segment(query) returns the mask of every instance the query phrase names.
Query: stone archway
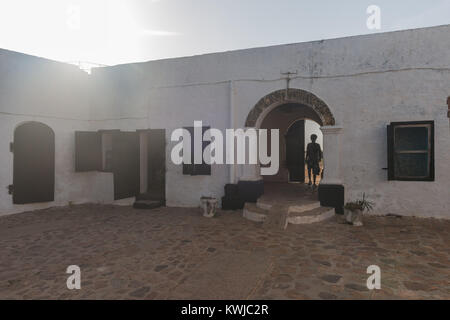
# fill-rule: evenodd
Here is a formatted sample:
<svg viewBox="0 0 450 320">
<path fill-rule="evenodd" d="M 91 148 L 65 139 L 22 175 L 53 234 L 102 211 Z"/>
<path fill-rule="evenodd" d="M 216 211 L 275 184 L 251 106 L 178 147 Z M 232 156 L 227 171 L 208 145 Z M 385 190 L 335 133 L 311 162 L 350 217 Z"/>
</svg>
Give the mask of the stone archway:
<svg viewBox="0 0 450 320">
<path fill-rule="evenodd" d="M 324 126 L 335 126 L 335 119 L 328 106 L 322 100 L 312 93 L 299 89 L 281 89 L 273 92 L 260 99 L 258 102 L 249 113 L 245 123 L 245 127 L 258 127 L 258 123 L 260 123 L 263 116 L 281 104 L 294 103 L 305 105 L 315 111 L 322 121 Z"/>
<path fill-rule="evenodd" d="M 250 111 L 245 122 L 245 127 L 259 129 L 263 120 L 269 112 L 282 105 L 291 103 L 303 105 L 308 107 L 315 112 L 320 119 L 322 125 L 321 130 L 323 134 L 323 138 L 324 160 L 325 171 L 324 178 L 320 183 L 319 188 L 318 197 L 322 206 L 335 207 L 339 212 L 342 211 L 344 200 L 344 188 L 341 176 L 341 150 L 340 143 L 341 141 L 342 127 L 336 126 L 336 121 L 331 111 L 325 102 L 312 93 L 301 89 L 282 89 L 273 92 L 261 98 L 255 106 Z M 260 195 L 264 193 L 263 181 L 260 175 L 260 167 L 258 163 L 251 165 L 244 165 L 239 183 L 245 183 L 254 189 L 254 193 Z"/>
</svg>

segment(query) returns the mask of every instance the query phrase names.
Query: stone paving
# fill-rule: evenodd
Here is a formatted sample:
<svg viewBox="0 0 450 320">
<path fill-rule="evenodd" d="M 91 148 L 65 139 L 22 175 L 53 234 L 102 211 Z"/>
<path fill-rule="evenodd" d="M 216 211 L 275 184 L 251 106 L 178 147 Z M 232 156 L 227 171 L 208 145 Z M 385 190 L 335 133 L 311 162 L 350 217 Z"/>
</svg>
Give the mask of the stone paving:
<svg viewBox="0 0 450 320">
<path fill-rule="evenodd" d="M 340 215 L 319 224 L 289 226 L 286 231 L 264 229 L 260 224 L 245 220 L 241 211 L 220 211 L 216 217 L 210 219 L 202 217 L 200 209 L 164 208 L 153 210 L 138 210 L 127 207 L 103 205 L 84 205 L 50 209 L 0 217 L 0 298 L 5 299 L 275 299 L 450 299 L 450 220 L 386 217 L 365 217 L 365 226 L 359 228 L 344 224 Z M 366 286 L 368 265 L 378 265 L 381 269 L 381 290 L 369 291 Z M 81 290 L 68 290 L 66 268 L 70 265 L 78 265 L 81 269 Z"/>
</svg>

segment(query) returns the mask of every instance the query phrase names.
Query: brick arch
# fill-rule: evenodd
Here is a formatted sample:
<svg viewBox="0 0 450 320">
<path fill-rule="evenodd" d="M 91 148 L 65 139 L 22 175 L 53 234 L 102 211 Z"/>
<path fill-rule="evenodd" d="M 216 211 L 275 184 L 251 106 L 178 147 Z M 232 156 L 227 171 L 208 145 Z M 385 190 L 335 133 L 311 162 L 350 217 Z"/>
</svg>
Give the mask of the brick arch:
<svg viewBox="0 0 450 320">
<path fill-rule="evenodd" d="M 282 89 L 273 92 L 260 99 L 248 114 L 245 124 L 246 127 L 256 127 L 259 118 L 266 109 L 283 104 L 290 103 L 296 103 L 308 106 L 314 110 L 320 118 L 324 126 L 335 126 L 335 119 L 328 106 L 322 100 L 312 93 L 299 89 L 289 89 L 286 93 L 286 89 Z"/>
</svg>

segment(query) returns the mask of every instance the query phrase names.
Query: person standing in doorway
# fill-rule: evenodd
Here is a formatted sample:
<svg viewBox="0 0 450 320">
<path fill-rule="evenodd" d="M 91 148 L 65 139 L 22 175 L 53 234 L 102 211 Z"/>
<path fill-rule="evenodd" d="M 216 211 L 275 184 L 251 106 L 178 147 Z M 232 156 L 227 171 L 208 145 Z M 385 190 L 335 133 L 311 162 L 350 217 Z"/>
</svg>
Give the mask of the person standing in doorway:
<svg viewBox="0 0 450 320">
<path fill-rule="evenodd" d="M 311 138 L 311 143 L 307 144 L 306 161 L 308 173 L 308 178 L 309 180 L 308 185 L 312 185 L 311 179 L 311 175 L 313 175 L 313 179 L 314 189 L 316 186 L 316 178 L 320 173 L 320 168 L 319 164 L 322 159 L 322 153 L 321 149 L 320 144 L 316 143 L 317 138 L 317 134 L 312 134 L 310 138 Z"/>
</svg>

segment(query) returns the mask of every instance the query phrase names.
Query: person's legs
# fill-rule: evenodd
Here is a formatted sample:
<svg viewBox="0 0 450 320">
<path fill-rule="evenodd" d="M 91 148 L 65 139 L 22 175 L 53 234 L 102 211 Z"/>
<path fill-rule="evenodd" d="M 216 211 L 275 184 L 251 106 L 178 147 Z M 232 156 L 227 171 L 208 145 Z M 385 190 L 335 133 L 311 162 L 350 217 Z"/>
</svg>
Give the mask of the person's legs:
<svg viewBox="0 0 450 320">
<path fill-rule="evenodd" d="M 307 167 L 308 175 L 308 181 L 309 179 L 308 185 L 311 185 L 311 173 L 313 169 L 312 168 L 309 164 Z"/>
<path fill-rule="evenodd" d="M 320 173 L 320 169 L 319 164 L 316 163 L 312 166 L 313 170 L 313 179 L 314 187 L 316 187 L 316 178 L 319 173 Z"/>
</svg>

